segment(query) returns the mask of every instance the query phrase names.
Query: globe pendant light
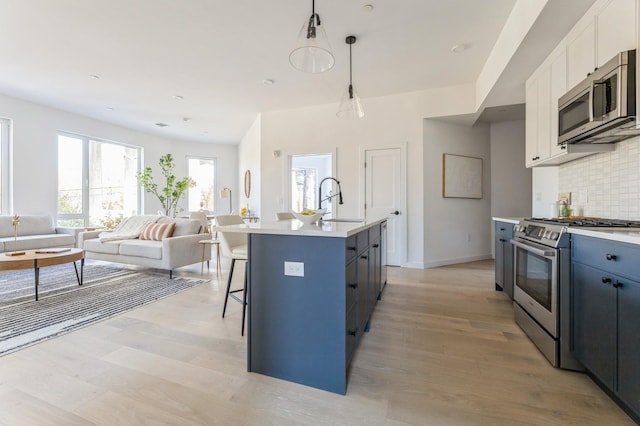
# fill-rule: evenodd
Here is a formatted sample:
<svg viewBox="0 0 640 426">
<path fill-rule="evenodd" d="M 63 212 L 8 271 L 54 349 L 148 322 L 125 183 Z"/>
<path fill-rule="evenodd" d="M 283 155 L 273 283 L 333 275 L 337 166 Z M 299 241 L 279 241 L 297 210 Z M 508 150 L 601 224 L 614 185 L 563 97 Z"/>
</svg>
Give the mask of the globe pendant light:
<svg viewBox="0 0 640 426">
<path fill-rule="evenodd" d="M 298 36 L 296 47 L 289 55 L 289 59 L 292 66 L 301 71 L 311 73 L 322 73 L 332 68 L 335 62 L 324 28 L 321 25 L 320 17 L 315 11 L 315 0 L 312 0 L 312 14 L 308 21 L 304 23 Z"/>
<path fill-rule="evenodd" d="M 343 97 L 338 110 L 337 115 L 340 118 L 362 118 L 364 114 L 358 95 L 354 92 L 352 82 L 352 46 L 356 41 L 356 37 L 352 35 L 346 37 L 346 42 L 349 46 L 349 81 L 348 92 Z"/>
</svg>

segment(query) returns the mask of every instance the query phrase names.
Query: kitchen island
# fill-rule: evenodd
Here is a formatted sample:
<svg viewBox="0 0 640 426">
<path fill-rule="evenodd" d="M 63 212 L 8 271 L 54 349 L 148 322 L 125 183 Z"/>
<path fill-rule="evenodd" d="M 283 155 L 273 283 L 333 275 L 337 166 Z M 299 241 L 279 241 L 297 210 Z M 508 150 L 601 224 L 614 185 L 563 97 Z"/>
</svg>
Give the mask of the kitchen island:
<svg viewBox="0 0 640 426">
<path fill-rule="evenodd" d="M 296 219 L 284 221 L 245 226 L 213 227 L 214 232 L 240 232 L 248 234 L 248 371 L 259 373 L 341 394 L 346 394 L 349 364 L 364 332 L 368 331 L 373 310 L 386 282 L 384 263 L 386 248 L 386 219 L 355 222 L 341 222 L 323 221 L 318 224 L 306 225 Z"/>
</svg>

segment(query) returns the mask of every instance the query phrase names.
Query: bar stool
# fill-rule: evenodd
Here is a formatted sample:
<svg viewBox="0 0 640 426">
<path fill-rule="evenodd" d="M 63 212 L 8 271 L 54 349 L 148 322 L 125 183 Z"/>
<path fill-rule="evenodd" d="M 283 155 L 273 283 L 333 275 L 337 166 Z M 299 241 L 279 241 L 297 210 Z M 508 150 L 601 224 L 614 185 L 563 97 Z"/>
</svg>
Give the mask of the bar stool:
<svg viewBox="0 0 640 426">
<path fill-rule="evenodd" d="M 219 233 L 220 244 L 224 256 L 231 258 L 231 264 L 223 308 L 222 317 L 224 318 L 229 296 L 243 305 L 241 335 L 244 336 L 244 330 L 247 302 L 247 263 L 245 263 L 244 287 L 240 289 L 231 290 L 232 278 L 236 260 L 248 261 L 248 251 L 247 238 L 245 234 L 233 233 L 221 231 Z M 224 215 L 215 217 L 218 226 L 237 225 L 245 225 L 242 217 L 238 215 Z M 239 292 L 243 292 L 242 299 L 234 294 Z"/>
</svg>

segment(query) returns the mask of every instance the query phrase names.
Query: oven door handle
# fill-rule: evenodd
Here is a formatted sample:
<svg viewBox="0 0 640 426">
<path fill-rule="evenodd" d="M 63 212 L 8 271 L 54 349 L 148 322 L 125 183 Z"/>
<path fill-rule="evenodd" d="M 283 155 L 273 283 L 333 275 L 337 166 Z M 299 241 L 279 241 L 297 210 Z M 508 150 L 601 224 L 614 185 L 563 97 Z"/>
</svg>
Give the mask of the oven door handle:
<svg viewBox="0 0 640 426">
<path fill-rule="evenodd" d="M 523 243 L 519 241 L 511 239 L 511 242 L 513 245 L 521 248 L 524 250 L 531 252 L 542 257 L 550 258 L 554 258 L 556 253 L 556 249 L 551 249 L 541 246 L 538 248 L 534 246 L 530 243 Z"/>
</svg>

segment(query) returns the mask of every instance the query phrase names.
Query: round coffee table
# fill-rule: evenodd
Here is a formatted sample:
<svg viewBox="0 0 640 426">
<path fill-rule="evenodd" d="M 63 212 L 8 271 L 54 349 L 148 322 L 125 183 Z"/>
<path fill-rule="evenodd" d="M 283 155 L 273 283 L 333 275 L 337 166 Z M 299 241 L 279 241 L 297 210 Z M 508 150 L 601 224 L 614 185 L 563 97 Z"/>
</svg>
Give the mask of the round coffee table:
<svg viewBox="0 0 640 426">
<path fill-rule="evenodd" d="M 47 248 L 49 249 L 29 250 L 25 250 L 24 254 L 11 256 L 10 252 L 4 253 L 0 253 L 0 271 L 27 269 L 34 268 L 35 274 L 35 300 L 38 300 L 39 270 L 42 267 L 58 265 L 66 263 L 73 262 L 74 267 L 79 286 L 81 286 L 83 282 L 84 250 L 76 248 Z M 80 274 L 75 262 L 79 260 L 81 263 Z"/>
</svg>

